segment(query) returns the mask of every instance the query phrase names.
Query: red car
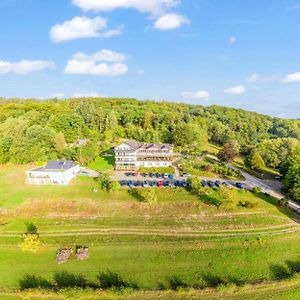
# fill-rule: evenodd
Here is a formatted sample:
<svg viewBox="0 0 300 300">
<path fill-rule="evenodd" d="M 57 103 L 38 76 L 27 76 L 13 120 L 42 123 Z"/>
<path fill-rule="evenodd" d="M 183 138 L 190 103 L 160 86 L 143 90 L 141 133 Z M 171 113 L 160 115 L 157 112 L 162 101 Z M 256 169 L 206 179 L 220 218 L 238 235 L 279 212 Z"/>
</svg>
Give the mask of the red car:
<svg viewBox="0 0 300 300">
<path fill-rule="evenodd" d="M 163 187 L 163 181 L 158 181 L 157 184 L 158 187 Z"/>
<path fill-rule="evenodd" d="M 132 173 L 134 177 L 138 176 L 138 172 L 134 172 Z"/>
</svg>

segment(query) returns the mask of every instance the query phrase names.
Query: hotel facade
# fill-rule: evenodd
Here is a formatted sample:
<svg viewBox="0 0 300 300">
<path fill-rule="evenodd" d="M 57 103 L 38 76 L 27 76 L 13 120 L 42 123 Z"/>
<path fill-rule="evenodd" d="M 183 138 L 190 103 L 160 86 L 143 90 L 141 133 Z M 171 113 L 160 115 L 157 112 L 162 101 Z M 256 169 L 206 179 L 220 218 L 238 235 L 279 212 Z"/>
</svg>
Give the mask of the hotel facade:
<svg viewBox="0 0 300 300">
<path fill-rule="evenodd" d="M 155 168 L 156 167 L 168 167 L 172 165 L 173 150 L 173 146 L 169 144 L 158 144 L 138 142 L 133 140 L 128 141 L 124 142 L 115 148 L 115 170 L 137 170 L 141 167 Z"/>
</svg>

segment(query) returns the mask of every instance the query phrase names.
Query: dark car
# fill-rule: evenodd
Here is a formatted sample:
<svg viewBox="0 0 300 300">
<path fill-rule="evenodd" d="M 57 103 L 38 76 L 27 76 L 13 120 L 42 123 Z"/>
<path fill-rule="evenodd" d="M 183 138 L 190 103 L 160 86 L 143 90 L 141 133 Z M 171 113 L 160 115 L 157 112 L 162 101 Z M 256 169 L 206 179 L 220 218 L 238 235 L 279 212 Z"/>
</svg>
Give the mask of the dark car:
<svg viewBox="0 0 300 300">
<path fill-rule="evenodd" d="M 128 185 L 127 181 L 125 180 L 123 180 L 119 182 L 122 187 L 126 186 L 127 185 Z"/>
<path fill-rule="evenodd" d="M 182 187 L 187 187 L 187 181 L 183 180 L 180 182 L 181 186 Z"/>
<path fill-rule="evenodd" d="M 142 187 L 143 186 L 143 182 L 141 181 L 136 181 L 136 186 L 138 187 Z"/>
<path fill-rule="evenodd" d="M 176 180 L 178 181 L 175 181 L 174 186 L 176 187 L 180 187 L 181 185 L 180 181 Z"/>
<path fill-rule="evenodd" d="M 131 180 L 128 181 L 128 186 L 131 187 L 135 186 L 134 185 L 134 182 Z"/>
<path fill-rule="evenodd" d="M 155 177 L 155 174 L 154 173 L 150 173 L 149 176 L 151 178 Z"/>
<path fill-rule="evenodd" d="M 229 184 L 226 182 L 222 182 L 222 185 L 226 187 L 229 187 Z"/>
<path fill-rule="evenodd" d="M 155 176 L 156 178 L 160 178 L 160 173 L 156 173 Z"/>
<path fill-rule="evenodd" d="M 132 172 L 128 172 L 124 174 L 129 177 L 133 176 L 133 173 Z"/>
<path fill-rule="evenodd" d="M 170 182 L 169 181 L 165 181 L 163 185 L 165 186 L 163 187 L 170 187 Z"/>
<path fill-rule="evenodd" d="M 216 187 L 215 183 L 212 181 L 208 181 L 208 183 L 209 187 L 214 188 Z"/>
<path fill-rule="evenodd" d="M 242 189 L 244 188 L 244 185 L 242 183 L 238 182 L 235 184 L 237 188 Z"/>
<path fill-rule="evenodd" d="M 203 187 L 207 187 L 208 185 L 207 181 L 206 180 L 202 180 L 201 183 L 201 184 Z"/>
<path fill-rule="evenodd" d="M 173 180 L 174 179 L 174 175 L 173 174 L 169 174 L 169 176 L 168 176 L 170 180 Z"/>
<path fill-rule="evenodd" d="M 220 187 L 222 183 L 220 182 L 222 181 L 216 181 L 215 184 L 217 187 Z"/>
<path fill-rule="evenodd" d="M 151 181 L 150 186 L 152 187 L 156 187 L 157 186 L 157 182 L 155 181 Z"/>
</svg>

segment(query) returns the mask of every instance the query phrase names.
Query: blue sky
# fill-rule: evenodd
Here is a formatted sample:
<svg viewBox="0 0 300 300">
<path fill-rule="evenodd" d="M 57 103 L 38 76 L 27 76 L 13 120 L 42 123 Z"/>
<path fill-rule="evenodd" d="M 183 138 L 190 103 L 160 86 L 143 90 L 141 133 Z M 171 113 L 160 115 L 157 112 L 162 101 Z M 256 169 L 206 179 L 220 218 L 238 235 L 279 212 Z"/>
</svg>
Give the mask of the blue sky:
<svg viewBox="0 0 300 300">
<path fill-rule="evenodd" d="M 99 95 L 177 101 L 207 105 L 216 104 L 247 109 L 275 116 L 290 118 L 300 118 L 300 1 L 292 0 L 142 0 L 0 0 L 0 97 L 34 97 L 39 98 Z"/>
</svg>

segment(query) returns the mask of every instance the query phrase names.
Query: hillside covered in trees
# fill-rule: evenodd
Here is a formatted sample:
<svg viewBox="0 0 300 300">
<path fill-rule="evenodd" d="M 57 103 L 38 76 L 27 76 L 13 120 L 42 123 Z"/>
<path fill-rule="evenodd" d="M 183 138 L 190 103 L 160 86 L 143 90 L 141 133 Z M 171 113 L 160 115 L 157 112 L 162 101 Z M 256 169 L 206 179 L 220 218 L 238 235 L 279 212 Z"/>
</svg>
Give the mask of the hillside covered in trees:
<svg viewBox="0 0 300 300">
<path fill-rule="evenodd" d="M 285 181 L 291 197 L 300 201 L 300 181 L 299 152 L 297 148 L 300 138 L 300 121 L 276 118 L 242 110 L 215 106 L 208 107 L 176 103 L 164 102 L 139 101 L 132 99 L 93 99 L 50 100 L 46 101 L 30 100 L 1 100 L 0 105 L 0 163 L 23 163 L 36 162 L 59 158 L 72 159 L 84 164 L 92 160 L 100 153 L 110 148 L 122 139 L 129 138 L 147 142 L 161 142 L 174 144 L 178 151 L 189 153 L 200 153 L 208 141 L 222 146 L 227 143 L 234 141 L 239 144 L 241 153 L 247 158 L 250 166 L 257 169 L 261 164 L 281 170 L 283 174 L 287 174 Z M 83 138 L 89 140 L 86 145 L 78 146 L 77 142 Z"/>
</svg>

